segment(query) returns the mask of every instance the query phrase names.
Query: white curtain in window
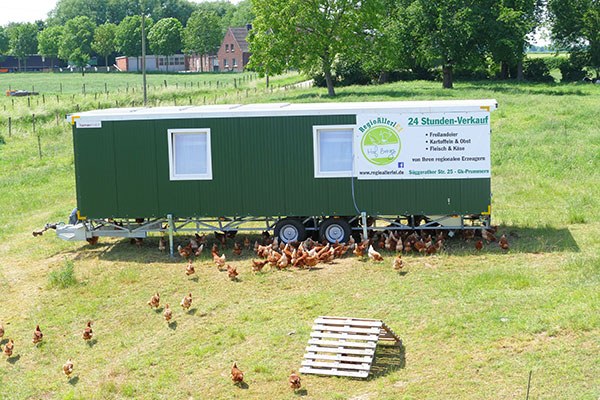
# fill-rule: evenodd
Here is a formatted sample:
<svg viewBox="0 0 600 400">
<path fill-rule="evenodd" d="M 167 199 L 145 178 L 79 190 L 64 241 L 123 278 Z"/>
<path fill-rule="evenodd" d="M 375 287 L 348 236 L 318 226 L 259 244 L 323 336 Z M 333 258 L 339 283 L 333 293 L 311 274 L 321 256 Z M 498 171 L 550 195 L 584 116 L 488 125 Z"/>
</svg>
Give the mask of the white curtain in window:
<svg viewBox="0 0 600 400">
<path fill-rule="evenodd" d="M 207 174 L 207 135 L 204 133 L 195 133 L 193 134 L 174 134 L 175 160 L 175 175 L 198 174 Z"/>
<path fill-rule="evenodd" d="M 352 130 L 321 130 L 319 133 L 319 163 L 321 172 L 329 172 L 352 171 Z"/>
</svg>

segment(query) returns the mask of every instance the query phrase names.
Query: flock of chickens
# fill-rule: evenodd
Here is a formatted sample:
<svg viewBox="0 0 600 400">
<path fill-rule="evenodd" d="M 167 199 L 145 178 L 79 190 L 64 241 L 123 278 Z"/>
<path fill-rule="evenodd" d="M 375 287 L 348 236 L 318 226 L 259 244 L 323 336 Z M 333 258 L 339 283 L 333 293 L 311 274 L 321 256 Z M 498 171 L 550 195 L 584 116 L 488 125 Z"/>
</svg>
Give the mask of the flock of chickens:
<svg viewBox="0 0 600 400">
<path fill-rule="evenodd" d="M 252 259 L 252 273 L 260 272 L 267 264 L 281 270 L 293 267 L 310 269 L 320 263 L 329 263 L 350 251 L 358 257 L 368 256 L 371 261 L 384 261 L 381 253 L 375 250 L 374 245 L 381 250 L 396 251 L 398 254 L 392 265 L 395 270 L 403 269 L 402 253 L 416 252 L 427 255 L 437 253 L 441 251 L 447 238 L 447 231 L 434 231 L 434 236 L 426 232 L 385 231 L 378 233 L 371 231 L 367 240 L 361 236 L 361 242 L 357 243 L 352 236 L 347 243 L 316 242 L 310 238 L 301 242 L 279 243 L 277 238 L 271 237 L 267 231 L 262 233 L 262 245 L 257 241 L 252 245 L 247 237 L 242 243 L 235 241 L 232 253 L 238 256 L 252 248 L 259 259 Z M 189 260 L 184 273 L 189 277 L 196 272 L 190 257 L 200 257 L 207 243 L 207 237 L 196 234 L 187 244 L 178 246 L 179 255 Z M 463 231 L 462 236 L 467 240 L 476 240 L 475 247 L 478 251 L 482 249 L 484 240 L 489 243 L 498 241 L 500 248 L 509 250 L 508 242 L 504 234 L 499 241 L 495 238 L 496 228 Z M 226 271 L 229 279 L 236 280 L 239 274 L 236 268 L 228 264 L 225 253 L 219 255 L 219 246 L 214 243 L 211 252 L 214 262 L 220 271 Z M 230 377 L 234 384 L 241 384 L 245 377 L 235 361 L 231 369 Z M 215 236 L 222 250 L 227 247 L 227 238 L 234 239 L 237 232 L 219 233 L 215 231 Z M 293 370 L 288 381 L 290 387 L 295 390 L 301 388 L 301 379 Z M 69 380 L 75 366 L 70 357 L 63 366 L 63 372 Z M 182 298 L 180 305 L 185 311 L 190 309 L 192 302 L 192 292 Z M 146 303 L 152 308 L 159 308 L 160 296 L 158 290 Z M 43 334 L 38 324 L 33 333 L 32 343 L 37 344 L 43 341 Z M 11 337 L 3 350 L 4 356 L 11 357 L 14 351 L 14 342 Z M 81 336 L 86 342 L 94 336 L 89 320 Z M 166 304 L 163 313 L 164 320 L 169 324 L 173 317 L 173 310 Z M 165 238 L 161 237 L 158 250 L 165 251 L 167 247 Z M 4 338 L 5 330 L 0 322 L 0 339 Z M 136 240 L 135 244 L 140 245 Z"/>
<path fill-rule="evenodd" d="M 32 343 L 35 345 L 42 342 L 44 336 L 38 324 L 33 333 Z M 3 350 L 4 355 L 9 358 L 13 355 L 14 349 L 14 340 L 10 337 L 8 341 Z M 72 373 L 73 373 L 74 365 L 70 357 L 63 366 L 63 372 L 69 380 Z M 85 342 L 89 340 L 93 337 L 93 331 L 91 327 L 91 321 L 88 321 L 86 327 L 83 332 L 82 336 Z M 2 339 L 5 333 L 4 327 L 2 323 L 0 323 L 0 339 Z"/>
</svg>

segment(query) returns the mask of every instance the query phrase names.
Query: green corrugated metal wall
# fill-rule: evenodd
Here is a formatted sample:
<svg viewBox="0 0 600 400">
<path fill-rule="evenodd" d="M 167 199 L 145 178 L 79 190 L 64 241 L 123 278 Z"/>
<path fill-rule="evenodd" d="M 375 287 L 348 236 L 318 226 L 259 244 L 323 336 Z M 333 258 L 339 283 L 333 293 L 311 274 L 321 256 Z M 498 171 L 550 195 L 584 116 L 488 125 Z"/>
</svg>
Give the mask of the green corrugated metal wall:
<svg viewBox="0 0 600 400">
<path fill-rule="evenodd" d="M 102 122 L 102 128 L 74 129 L 74 142 L 78 209 L 86 218 L 131 218 L 161 216 L 171 213 L 176 217 L 261 216 L 355 215 L 349 178 L 314 178 L 313 147 L 313 125 L 355 124 L 355 115 L 333 116 L 261 117 Z M 354 180 L 357 205 L 369 214 L 392 215 L 423 214 L 480 214 L 490 203 L 490 179 L 424 179 L 420 180 Z M 167 130 L 177 128 L 211 128 L 213 179 L 200 181 L 169 181 Z"/>
</svg>

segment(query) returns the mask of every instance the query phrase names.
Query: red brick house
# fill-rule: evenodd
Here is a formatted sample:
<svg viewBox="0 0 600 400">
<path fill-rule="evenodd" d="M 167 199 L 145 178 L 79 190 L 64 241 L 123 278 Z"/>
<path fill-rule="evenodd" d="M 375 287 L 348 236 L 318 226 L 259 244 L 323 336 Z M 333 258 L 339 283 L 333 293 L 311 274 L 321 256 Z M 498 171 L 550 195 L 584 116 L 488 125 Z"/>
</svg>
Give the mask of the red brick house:
<svg viewBox="0 0 600 400">
<path fill-rule="evenodd" d="M 249 61 L 250 56 L 252 53 L 248 51 L 248 42 L 245 40 L 252 27 L 249 23 L 248 25 L 240 27 L 229 27 L 222 42 L 221 46 L 217 53 L 219 71 L 229 71 L 242 72 Z"/>
</svg>

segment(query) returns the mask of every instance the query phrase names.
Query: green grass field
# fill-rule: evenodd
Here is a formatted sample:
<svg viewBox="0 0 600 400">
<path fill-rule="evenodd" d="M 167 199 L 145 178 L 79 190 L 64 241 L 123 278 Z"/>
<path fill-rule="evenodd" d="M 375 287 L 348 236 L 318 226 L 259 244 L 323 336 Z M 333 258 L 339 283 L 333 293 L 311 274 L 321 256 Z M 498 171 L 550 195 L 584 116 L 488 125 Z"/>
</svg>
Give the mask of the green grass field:
<svg viewBox="0 0 600 400">
<path fill-rule="evenodd" d="M 384 252 L 385 261 L 376 264 L 350 256 L 315 269 L 250 273 L 251 254 L 226 255 L 241 272 L 239 282 L 231 282 L 215 267 L 208 253 L 195 262 L 197 280 L 184 276 L 186 262 L 179 257 L 172 260 L 157 250 L 158 237 L 152 237 L 140 250 L 125 240 L 101 239 L 98 245 L 62 242 L 51 232 L 34 239 L 30 233 L 49 221 L 65 220 L 75 204 L 71 127 L 54 119 L 55 107 L 63 114 L 76 111 L 73 101 L 38 106 L 43 157 L 38 156 L 37 139 L 28 127 L 32 111 L 21 98 L 13 110 L 9 99 L 0 100 L 0 135 L 0 319 L 6 330 L 2 345 L 10 337 L 16 341 L 13 358 L 0 357 L 0 398 L 21 399 L 364 399 L 525 399 L 528 375 L 532 371 L 530 399 L 598 399 L 600 395 L 600 111 L 600 86 L 578 84 L 457 83 L 454 90 L 441 90 L 439 82 L 401 82 L 387 85 L 340 88 L 336 99 L 328 99 L 325 89 L 259 90 L 239 93 L 229 86 L 219 91 L 217 102 L 300 102 L 461 99 L 497 98 L 499 109 L 492 113 L 492 218 L 512 247 L 507 254 L 494 244 L 477 253 L 472 242 L 451 239 L 442 254 L 427 257 L 406 255 L 404 272 L 398 273 L 391 268 L 393 254 Z M 295 393 L 286 385 L 290 371 L 299 367 L 314 318 L 322 314 L 381 318 L 403 338 L 403 348 L 378 346 L 373 375 L 367 380 L 302 376 L 303 391 Z M 213 97 L 215 89 L 183 89 L 157 89 L 152 100 L 202 103 L 202 97 Z M 157 289 L 174 311 L 174 323 L 169 325 L 145 303 Z M 228 378 L 234 359 L 245 374 L 247 388 L 235 387 Z M 88 319 L 93 320 L 94 342 L 86 345 L 80 335 Z M 191 313 L 183 313 L 178 303 L 191 290 L 194 300 Z M 62 364 L 71 356 L 76 367 L 70 382 L 62 374 Z M 56 87 L 55 75 L 35 75 L 39 86 Z M 44 333 L 44 342 L 34 347 L 30 340 L 36 323 Z M 97 101 L 90 94 L 75 98 L 83 109 L 92 108 Z M 8 138 L 7 117 L 15 118 L 17 129 Z M 304 80 L 300 75 L 283 76 L 285 84 Z M 102 106 L 129 95 L 122 90 Z M 0 76 L 0 87 L 7 86 L 11 77 Z"/>
</svg>

